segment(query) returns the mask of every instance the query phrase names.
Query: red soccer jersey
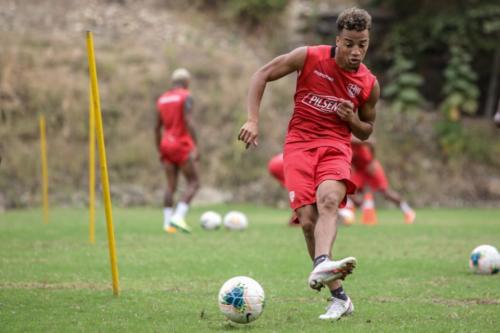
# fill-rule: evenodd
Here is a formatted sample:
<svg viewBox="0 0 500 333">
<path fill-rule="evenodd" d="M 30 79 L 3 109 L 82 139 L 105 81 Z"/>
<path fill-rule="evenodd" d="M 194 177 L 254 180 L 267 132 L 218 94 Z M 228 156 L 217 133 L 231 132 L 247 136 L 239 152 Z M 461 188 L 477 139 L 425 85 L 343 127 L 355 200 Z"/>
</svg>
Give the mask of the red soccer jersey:
<svg viewBox="0 0 500 333">
<path fill-rule="evenodd" d="M 163 131 L 163 140 L 167 137 L 172 141 L 188 143 L 190 145 L 195 145 L 186 127 L 184 116 L 184 105 L 186 100 L 190 94 L 189 90 L 182 88 L 175 88 L 166 92 L 160 96 L 157 102 L 157 108 L 160 115 L 164 130 Z"/>
<path fill-rule="evenodd" d="M 307 54 L 303 68 L 298 74 L 296 87 L 294 112 L 289 124 L 286 140 L 286 145 L 290 148 L 306 149 L 327 146 L 335 147 L 344 153 L 347 159 L 351 160 L 351 151 L 350 147 L 351 133 L 349 125 L 337 116 L 336 111 L 341 101 L 350 100 L 354 105 L 355 112 L 367 101 L 376 79 L 363 63 L 356 72 L 350 72 L 343 69 L 336 63 L 334 56 L 335 48 L 327 45 L 307 47 Z"/>
</svg>

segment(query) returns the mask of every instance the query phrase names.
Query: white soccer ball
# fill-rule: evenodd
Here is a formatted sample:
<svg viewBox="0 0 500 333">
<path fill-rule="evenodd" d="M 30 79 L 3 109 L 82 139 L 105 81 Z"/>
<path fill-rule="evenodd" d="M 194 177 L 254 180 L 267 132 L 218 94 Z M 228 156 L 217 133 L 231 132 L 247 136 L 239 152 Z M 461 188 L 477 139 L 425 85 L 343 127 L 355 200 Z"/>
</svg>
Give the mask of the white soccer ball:
<svg viewBox="0 0 500 333">
<path fill-rule="evenodd" d="M 354 212 L 350 209 L 346 208 L 340 208 L 338 212 L 338 216 L 339 222 L 345 225 L 350 225 L 354 223 L 355 221 L 355 216 Z"/>
<path fill-rule="evenodd" d="M 224 225 L 227 229 L 234 230 L 243 230 L 247 228 L 248 226 L 248 220 L 246 216 L 246 215 L 241 212 L 235 211 L 229 211 L 224 217 L 224 222 L 223 220 Z"/>
<path fill-rule="evenodd" d="M 500 254 L 497 249 L 493 246 L 489 245 L 480 245 L 473 250 L 470 255 L 469 264 L 470 269 L 475 273 L 482 274 L 497 274 L 500 270 Z"/>
<path fill-rule="evenodd" d="M 251 278 L 243 276 L 238 276 L 230 279 L 225 282 L 219 291 L 218 300 L 219 308 L 225 316 L 233 322 L 245 324 L 255 320 L 261 315 L 265 305 L 265 294 L 263 289 L 259 283 Z"/>
<path fill-rule="evenodd" d="M 216 212 L 212 211 L 207 211 L 202 214 L 200 218 L 200 224 L 204 229 L 209 230 L 213 230 L 217 229 L 221 226 L 222 222 L 222 218 L 221 215 Z"/>
</svg>

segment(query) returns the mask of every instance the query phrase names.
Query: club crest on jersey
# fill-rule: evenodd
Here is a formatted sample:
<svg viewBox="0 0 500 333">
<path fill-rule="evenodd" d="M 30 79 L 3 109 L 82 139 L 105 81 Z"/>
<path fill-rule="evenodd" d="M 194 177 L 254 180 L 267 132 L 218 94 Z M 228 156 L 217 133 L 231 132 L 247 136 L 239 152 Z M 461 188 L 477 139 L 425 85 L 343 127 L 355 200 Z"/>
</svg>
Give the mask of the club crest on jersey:
<svg viewBox="0 0 500 333">
<path fill-rule="evenodd" d="M 290 191 L 289 193 L 289 197 L 290 201 L 291 202 L 293 203 L 295 199 L 295 193 L 294 191 Z"/>
<path fill-rule="evenodd" d="M 334 96 L 325 96 L 317 95 L 312 93 L 308 93 L 302 100 L 302 104 L 303 103 L 321 112 L 326 113 L 332 113 L 336 112 L 340 104 L 341 100 Z"/>
<path fill-rule="evenodd" d="M 355 84 L 349 83 L 347 86 L 347 91 L 349 96 L 353 98 L 359 95 L 361 91 L 361 88 Z"/>
</svg>

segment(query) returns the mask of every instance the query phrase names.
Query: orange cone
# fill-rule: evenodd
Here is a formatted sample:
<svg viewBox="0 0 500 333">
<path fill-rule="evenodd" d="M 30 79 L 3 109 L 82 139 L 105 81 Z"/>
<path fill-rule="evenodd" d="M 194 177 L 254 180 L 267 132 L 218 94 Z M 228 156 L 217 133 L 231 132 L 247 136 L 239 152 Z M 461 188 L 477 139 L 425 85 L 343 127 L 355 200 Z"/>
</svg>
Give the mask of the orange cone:
<svg viewBox="0 0 500 333">
<path fill-rule="evenodd" d="M 376 215 L 374 199 L 373 194 L 372 192 L 365 192 L 364 196 L 364 200 L 362 206 L 362 223 L 368 225 L 373 225 L 377 224 L 377 219 Z"/>
</svg>

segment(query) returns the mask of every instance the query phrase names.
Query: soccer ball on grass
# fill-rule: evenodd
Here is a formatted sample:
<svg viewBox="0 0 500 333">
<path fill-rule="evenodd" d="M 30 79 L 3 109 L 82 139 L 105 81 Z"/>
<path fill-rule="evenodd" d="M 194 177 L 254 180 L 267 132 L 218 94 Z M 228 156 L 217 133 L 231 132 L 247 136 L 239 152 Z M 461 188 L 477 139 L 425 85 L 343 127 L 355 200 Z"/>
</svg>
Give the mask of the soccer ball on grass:
<svg viewBox="0 0 500 333">
<path fill-rule="evenodd" d="M 247 228 L 248 226 L 248 220 L 246 216 L 246 215 L 241 212 L 235 211 L 229 211 L 224 217 L 223 223 L 226 228 L 230 230 L 243 230 Z"/>
<path fill-rule="evenodd" d="M 200 224 L 203 229 L 209 230 L 213 230 L 217 229 L 221 226 L 222 222 L 222 218 L 221 215 L 213 211 L 208 211 L 204 213 L 203 213 L 200 218 Z"/>
<path fill-rule="evenodd" d="M 471 270 L 475 273 L 480 274 L 497 274 L 500 270 L 500 254 L 497 249 L 493 246 L 489 245 L 481 245 L 475 248 L 474 248 L 470 255 L 469 262 L 469 266 Z"/>
<path fill-rule="evenodd" d="M 248 277 L 242 276 L 238 276 L 230 279 L 225 282 L 219 291 L 218 300 L 219 308 L 224 315 L 233 322 L 245 324 L 255 320 L 261 315 L 265 305 L 265 294 L 263 289 L 258 282 Z"/>
<path fill-rule="evenodd" d="M 338 212 L 338 222 L 345 225 L 352 225 L 355 221 L 355 216 L 354 212 L 350 209 L 346 208 L 340 208 Z"/>
</svg>

